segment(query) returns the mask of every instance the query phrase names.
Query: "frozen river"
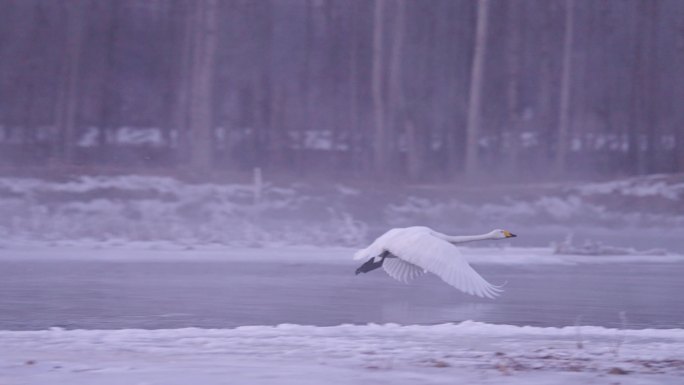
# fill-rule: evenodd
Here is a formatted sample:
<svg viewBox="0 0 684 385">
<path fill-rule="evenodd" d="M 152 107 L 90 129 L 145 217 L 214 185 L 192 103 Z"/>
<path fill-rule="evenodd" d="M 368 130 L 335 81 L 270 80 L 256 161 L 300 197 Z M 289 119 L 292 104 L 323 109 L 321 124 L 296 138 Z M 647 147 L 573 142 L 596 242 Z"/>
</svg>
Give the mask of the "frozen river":
<svg viewBox="0 0 684 385">
<path fill-rule="evenodd" d="M 422 277 L 407 285 L 396 282 L 380 271 L 354 277 L 355 261 L 328 263 L 227 260 L 187 260 L 163 261 L 59 259 L 26 260 L 10 258 L 0 260 L 0 330 L 36 330 L 57 326 L 70 329 L 175 328 L 185 327 L 222 328 L 244 325 L 272 325 L 286 323 L 325 326 L 349 323 L 360 324 L 373 323 L 432 324 L 470 320 L 502 324 L 546 326 L 590 325 L 633 328 L 684 328 L 684 263 L 620 263 L 561 265 L 555 264 L 503 265 L 487 264 L 474 267 L 492 283 L 508 282 L 502 296 L 495 300 L 487 300 L 461 294 L 432 276 Z"/>
</svg>

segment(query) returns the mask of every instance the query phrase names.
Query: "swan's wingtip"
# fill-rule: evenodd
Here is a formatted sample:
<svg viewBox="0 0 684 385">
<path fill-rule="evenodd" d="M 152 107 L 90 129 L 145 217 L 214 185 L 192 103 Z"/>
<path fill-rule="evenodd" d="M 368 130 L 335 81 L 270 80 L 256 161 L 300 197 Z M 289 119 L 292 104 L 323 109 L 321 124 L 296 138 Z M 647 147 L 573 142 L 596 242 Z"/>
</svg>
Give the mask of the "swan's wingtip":
<svg viewBox="0 0 684 385">
<path fill-rule="evenodd" d="M 507 280 L 504 284 L 500 285 L 491 285 L 485 290 L 484 297 L 491 299 L 495 299 L 501 295 L 504 291 L 503 287 L 507 284 Z"/>
</svg>

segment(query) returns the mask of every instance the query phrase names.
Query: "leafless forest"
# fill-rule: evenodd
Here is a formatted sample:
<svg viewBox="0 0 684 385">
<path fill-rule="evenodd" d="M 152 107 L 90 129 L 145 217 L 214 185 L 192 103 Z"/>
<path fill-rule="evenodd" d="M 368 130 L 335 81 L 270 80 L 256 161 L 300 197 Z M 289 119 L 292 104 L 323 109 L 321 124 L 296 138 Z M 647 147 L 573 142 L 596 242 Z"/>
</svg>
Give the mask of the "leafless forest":
<svg viewBox="0 0 684 385">
<path fill-rule="evenodd" d="M 203 176 L 246 173 L 258 166 L 272 175 L 385 181 L 446 182 L 470 175 L 509 180 L 551 180 L 563 177 L 596 177 L 684 172 L 684 1 L 678 0 L 373 0 L 0 0 L 0 166 L 5 170 L 68 170 L 177 173 Z"/>
</svg>

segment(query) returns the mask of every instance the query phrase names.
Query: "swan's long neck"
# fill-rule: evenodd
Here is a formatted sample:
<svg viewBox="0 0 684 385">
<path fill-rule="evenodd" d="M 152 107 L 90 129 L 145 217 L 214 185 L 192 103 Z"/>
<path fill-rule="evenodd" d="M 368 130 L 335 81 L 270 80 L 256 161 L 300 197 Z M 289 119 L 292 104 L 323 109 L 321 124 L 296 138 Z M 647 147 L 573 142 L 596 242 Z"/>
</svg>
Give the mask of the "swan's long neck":
<svg viewBox="0 0 684 385">
<path fill-rule="evenodd" d="M 478 235 L 454 236 L 447 235 L 439 233 L 434 233 L 439 237 L 451 243 L 462 243 L 474 241 L 493 239 L 491 233 L 489 233 Z"/>
</svg>

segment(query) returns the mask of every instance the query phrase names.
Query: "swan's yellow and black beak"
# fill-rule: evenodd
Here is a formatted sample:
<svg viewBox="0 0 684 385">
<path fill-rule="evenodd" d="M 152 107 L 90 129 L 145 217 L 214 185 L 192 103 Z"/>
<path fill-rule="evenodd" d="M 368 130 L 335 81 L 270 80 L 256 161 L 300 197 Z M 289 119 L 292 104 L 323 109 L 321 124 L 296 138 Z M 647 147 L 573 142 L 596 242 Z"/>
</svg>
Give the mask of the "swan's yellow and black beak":
<svg viewBox="0 0 684 385">
<path fill-rule="evenodd" d="M 506 238 L 517 237 L 517 235 L 511 233 L 511 232 L 504 230 L 503 232 Z"/>
</svg>

